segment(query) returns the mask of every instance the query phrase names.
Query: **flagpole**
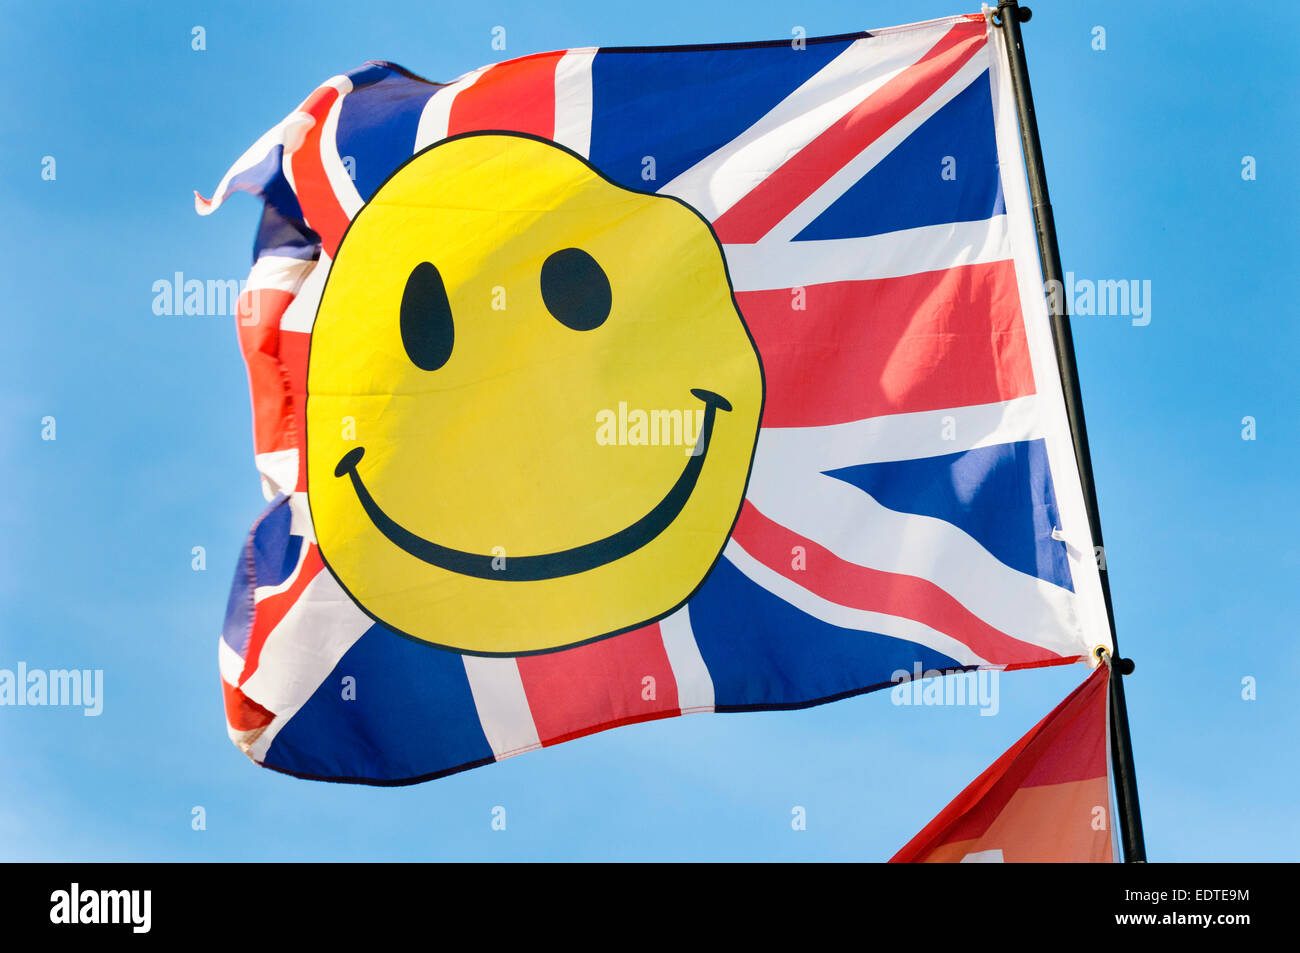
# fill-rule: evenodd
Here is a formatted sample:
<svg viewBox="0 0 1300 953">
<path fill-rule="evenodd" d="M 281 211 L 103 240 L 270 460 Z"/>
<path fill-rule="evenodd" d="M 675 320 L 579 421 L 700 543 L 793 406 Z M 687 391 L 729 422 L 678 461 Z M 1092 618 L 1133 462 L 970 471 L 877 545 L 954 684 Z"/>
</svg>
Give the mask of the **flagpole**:
<svg viewBox="0 0 1300 953">
<path fill-rule="evenodd" d="M 1050 308 L 1054 343 L 1092 537 L 1103 558 L 1098 560 L 1102 590 L 1114 652 L 1110 693 L 1111 747 L 1124 862 L 1146 862 L 1146 855 L 1123 682 L 1123 676 L 1133 671 L 1133 661 L 1119 657 L 1100 521 L 1068 310 L 1063 295 L 1053 296 L 1062 306 Z M 1057 236 L 1048 191 L 1020 25 L 1030 19 L 1031 10 L 1019 7 L 1018 0 L 1000 0 L 992 22 L 1001 29 L 1007 51 L 1036 229 L 1043 279 L 1053 288 L 1064 288 Z"/>
</svg>

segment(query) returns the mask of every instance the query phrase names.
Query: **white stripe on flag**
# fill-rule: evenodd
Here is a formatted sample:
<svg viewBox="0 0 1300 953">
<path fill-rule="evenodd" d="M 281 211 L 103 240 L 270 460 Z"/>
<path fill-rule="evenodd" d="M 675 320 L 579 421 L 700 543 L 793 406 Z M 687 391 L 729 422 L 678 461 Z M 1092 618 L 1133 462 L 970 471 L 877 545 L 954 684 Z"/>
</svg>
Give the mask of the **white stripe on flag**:
<svg viewBox="0 0 1300 953">
<path fill-rule="evenodd" d="M 659 191 L 684 199 L 709 220 L 714 220 L 752 190 L 792 156 L 890 80 L 912 65 L 952 27 L 946 23 L 937 26 L 884 37 L 870 37 L 858 40 L 789 95 L 746 131 L 663 186 Z"/>
<path fill-rule="evenodd" d="M 683 714 L 714 710 L 715 702 L 714 688 L 711 676 L 699 650 L 691 625 L 688 607 L 683 607 L 660 621 L 659 626 L 660 635 L 677 685 L 678 707 Z"/>
<path fill-rule="evenodd" d="M 307 496 L 305 492 L 296 492 L 289 493 L 289 503 L 291 514 L 291 521 L 290 532 L 294 535 L 301 535 L 304 539 L 304 546 L 309 542 L 316 542 Z"/>
<path fill-rule="evenodd" d="M 300 108 L 285 119 L 284 148 L 282 159 L 282 171 L 293 192 L 297 195 L 298 190 L 294 177 L 291 159 L 302 145 L 307 134 L 317 122 L 315 117 Z M 351 80 L 344 75 L 336 75 L 317 88 L 332 87 L 339 92 L 339 99 L 352 90 Z"/>
<path fill-rule="evenodd" d="M 417 152 L 447 136 L 451 109 L 456 96 L 463 90 L 474 84 L 480 76 L 493 67 L 489 65 L 470 72 L 436 91 L 426 103 L 419 119 L 413 152 Z"/>
<path fill-rule="evenodd" d="M 227 684 L 233 687 L 238 687 L 238 683 L 243 671 L 244 659 L 228 645 L 224 638 L 219 636 L 219 665 L 222 678 Z"/>
<path fill-rule="evenodd" d="M 555 72 L 555 104 L 554 141 L 569 148 L 585 158 L 589 156 L 591 131 L 593 95 L 592 88 L 592 65 L 596 51 L 594 47 L 567 50 L 558 63 Z"/>
<path fill-rule="evenodd" d="M 1076 612 L 1073 592 L 1005 565 L 960 528 L 940 519 L 889 510 L 859 488 L 814 470 L 803 461 L 756 456 L 747 496 L 766 517 L 830 550 L 844 560 L 872 569 L 921 577 L 937 585 L 988 624 L 1010 636 L 1068 656 L 1087 654 L 1092 645 L 1085 645 Z"/>
<path fill-rule="evenodd" d="M 324 171 L 340 207 L 350 220 L 356 215 L 364 203 L 339 154 L 337 140 L 337 129 L 343 103 L 346 96 L 353 88 L 349 80 L 346 89 L 340 87 L 340 95 L 331 106 L 324 123 L 320 140 L 320 154 Z"/>
<path fill-rule="evenodd" d="M 358 608 L 327 569 L 322 569 L 306 586 L 299 598 L 268 636 L 261 651 L 257 668 L 241 686 L 245 696 L 273 713 L 275 718 L 250 746 L 248 752 L 255 760 L 262 761 L 277 733 L 310 698 L 351 647 L 375 623 Z"/>
<path fill-rule="evenodd" d="M 244 287 L 244 291 L 263 290 L 278 290 L 296 294 L 316 262 L 286 256 L 262 255 L 252 266 Z"/>
<path fill-rule="evenodd" d="M 1031 395 L 1001 402 L 930 411 L 896 414 L 825 426 L 760 429 L 756 461 L 797 460 L 804 470 L 819 472 L 868 463 L 918 459 L 967 451 L 976 448 L 1041 438 L 1039 397 Z M 951 417 L 951 429 L 946 425 Z"/>
<path fill-rule="evenodd" d="M 868 173 L 926 121 L 977 80 L 988 68 L 988 49 L 987 44 L 917 108 L 906 115 L 831 176 L 803 202 L 772 228 L 765 238 L 775 241 L 790 241 Z M 933 164 L 934 188 L 941 188 L 942 156 L 936 155 Z"/>
<path fill-rule="evenodd" d="M 963 643 L 916 620 L 846 606 L 826 599 L 806 589 L 754 558 L 733 539 L 727 543 L 723 554 L 740 572 L 755 583 L 806 614 L 834 626 L 878 634 L 919 644 L 954 659 L 961 665 L 988 665 L 987 661 Z"/>
<path fill-rule="evenodd" d="M 263 495 L 269 502 L 278 495 L 291 493 L 296 485 L 299 467 L 298 449 L 294 448 L 269 452 L 255 454 L 255 465 L 260 474 Z"/>
<path fill-rule="evenodd" d="M 198 215 L 209 215 L 222 205 L 227 197 L 232 179 L 263 161 L 275 146 L 280 145 L 287 149 L 300 143 L 302 136 L 311 125 L 311 117 L 301 112 L 294 112 L 283 119 L 260 137 L 234 162 L 221 179 L 210 200 L 204 199 L 195 193 L 195 207 Z"/>
<path fill-rule="evenodd" d="M 468 680 L 484 733 L 497 760 L 540 748 L 541 743 L 522 682 L 516 659 L 512 657 L 487 657 L 464 655 L 463 660 Z"/>
<path fill-rule="evenodd" d="M 973 264 L 1005 260 L 1011 256 L 1005 215 L 997 215 L 987 220 L 926 226 L 865 237 L 787 242 L 764 239 L 751 245 L 733 244 L 724 246 L 729 273 L 736 292 L 802 287 L 833 282 L 900 277 Z"/>
<path fill-rule="evenodd" d="M 990 38 L 994 120 L 1007 215 L 1024 322 L 1037 392 L 1043 401 L 1042 425 L 1058 506 L 1061 533 L 1066 543 L 1081 624 L 1087 644 L 1086 655 L 1097 645 L 1111 647 L 1110 627 L 1070 429 L 1068 422 L 1039 261 L 1032 208 L 1026 186 L 1017 115 L 1002 31 L 988 24 Z"/>
<path fill-rule="evenodd" d="M 322 249 L 318 260 L 311 263 L 314 267 L 307 273 L 300 286 L 294 300 L 290 302 L 281 318 L 279 330 L 307 333 L 311 332 L 332 260 Z"/>
</svg>

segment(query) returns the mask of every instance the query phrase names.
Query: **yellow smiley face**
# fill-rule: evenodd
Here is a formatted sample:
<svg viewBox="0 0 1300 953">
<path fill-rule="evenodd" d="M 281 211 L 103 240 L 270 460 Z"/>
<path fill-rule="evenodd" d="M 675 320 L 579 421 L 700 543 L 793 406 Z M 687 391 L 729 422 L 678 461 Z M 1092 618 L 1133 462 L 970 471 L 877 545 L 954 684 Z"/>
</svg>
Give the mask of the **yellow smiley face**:
<svg viewBox="0 0 1300 953">
<path fill-rule="evenodd" d="M 308 497 L 320 552 L 332 573 L 365 612 L 394 631 L 460 652 L 511 655 L 552 650 L 633 629 L 675 610 L 697 589 L 723 549 L 742 503 L 764 401 L 760 361 L 733 298 L 721 248 L 707 222 L 683 202 L 614 185 L 574 153 L 541 139 L 510 133 L 475 133 L 446 140 L 415 156 L 390 177 L 352 221 L 330 271 L 311 335 L 306 418 Z"/>
</svg>

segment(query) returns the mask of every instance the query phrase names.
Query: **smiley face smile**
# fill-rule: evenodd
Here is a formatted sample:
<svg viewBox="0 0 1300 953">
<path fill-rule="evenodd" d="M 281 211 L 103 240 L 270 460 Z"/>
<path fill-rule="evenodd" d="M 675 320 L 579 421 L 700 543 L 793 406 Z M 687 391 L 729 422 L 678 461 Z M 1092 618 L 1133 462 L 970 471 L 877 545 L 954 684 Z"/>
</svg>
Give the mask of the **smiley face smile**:
<svg viewBox="0 0 1300 953">
<path fill-rule="evenodd" d="M 374 524 L 392 543 L 424 562 L 462 575 L 507 581 L 534 581 L 581 573 L 621 558 L 643 547 L 670 526 L 690 498 L 705 462 L 717 411 L 731 411 L 731 405 L 723 396 L 704 389 L 694 388 L 690 392 L 705 404 L 705 414 L 697 446 L 676 482 L 658 504 L 634 523 L 607 537 L 566 550 L 544 554 L 507 557 L 467 552 L 440 545 L 409 531 L 386 514 L 367 489 L 356 468 L 365 453 L 364 447 L 354 448 L 341 458 L 334 471 L 336 477 L 349 476 L 363 509 Z"/>
</svg>

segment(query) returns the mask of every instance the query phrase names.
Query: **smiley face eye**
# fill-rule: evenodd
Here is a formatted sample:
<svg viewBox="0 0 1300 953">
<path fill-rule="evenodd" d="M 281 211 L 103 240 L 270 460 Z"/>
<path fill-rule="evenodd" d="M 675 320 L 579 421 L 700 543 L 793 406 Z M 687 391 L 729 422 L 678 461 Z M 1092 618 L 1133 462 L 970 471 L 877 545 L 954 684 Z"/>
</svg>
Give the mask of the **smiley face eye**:
<svg viewBox="0 0 1300 953">
<path fill-rule="evenodd" d="M 445 364 L 451 355 L 454 339 L 454 329 L 451 308 L 441 276 L 437 268 L 429 262 L 422 262 L 414 268 L 407 279 L 400 307 L 400 332 L 403 346 L 409 358 L 417 367 L 427 371 L 436 370 Z"/>
<path fill-rule="evenodd" d="M 543 264 L 540 275 L 541 292 L 546 307 L 557 320 L 573 330 L 586 331 L 599 327 L 609 316 L 612 300 L 610 283 L 604 271 L 591 255 L 577 248 L 567 248 L 550 255 Z"/>
</svg>

